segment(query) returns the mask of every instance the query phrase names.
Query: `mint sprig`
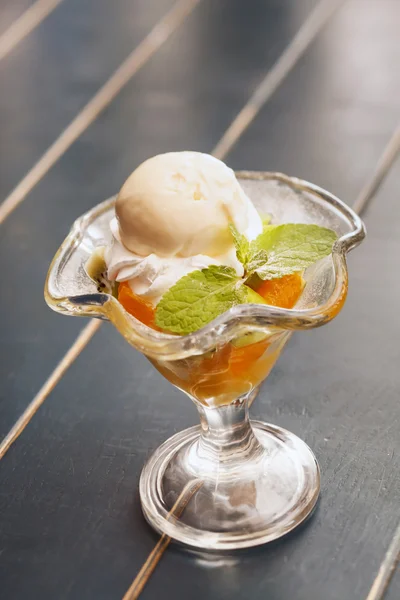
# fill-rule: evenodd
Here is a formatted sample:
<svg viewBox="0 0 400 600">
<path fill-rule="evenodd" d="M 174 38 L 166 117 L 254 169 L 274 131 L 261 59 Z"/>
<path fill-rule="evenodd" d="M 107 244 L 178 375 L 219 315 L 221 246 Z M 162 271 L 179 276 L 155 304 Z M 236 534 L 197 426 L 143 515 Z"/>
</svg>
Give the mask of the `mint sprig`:
<svg viewBox="0 0 400 600">
<path fill-rule="evenodd" d="M 181 334 L 190 333 L 199 329 L 233 306 L 246 303 L 265 303 L 262 297 L 245 284 L 256 273 L 260 279 L 272 279 L 302 271 L 317 261 L 330 254 L 337 235 L 332 230 L 315 225 L 297 224 L 270 225 L 266 224 L 261 234 L 251 243 L 231 225 L 231 230 L 238 260 L 244 265 L 244 276 L 240 279 L 233 268 L 222 266 L 213 266 L 193 272 L 183 277 L 164 294 L 157 306 L 155 320 L 157 326 L 170 332 Z"/>
<path fill-rule="evenodd" d="M 250 258 L 248 268 L 257 274 L 262 279 L 273 279 L 304 270 L 319 260 L 331 253 L 333 245 L 337 238 L 336 233 L 329 229 L 310 224 L 282 224 L 284 225 L 269 226 L 251 243 Z"/>
<path fill-rule="evenodd" d="M 233 268 L 221 266 L 211 266 L 204 269 L 195 271 L 183 277 L 165 293 L 157 306 L 155 318 L 156 325 L 171 332 L 183 334 L 192 332 L 202 327 L 224 312 L 237 304 L 246 303 L 246 295 L 242 281 L 237 275 Z"/>
<path fill-rule="evenodd" d="M 239 233 L 235 227 L 231 223 L 230 228 L 236 250 L 236 255 L 238 259 L 243 265 L 247 264 L 249 258 L 250 248 L 250 243 L 248 239 L 244 235 Z"/>
</svg>

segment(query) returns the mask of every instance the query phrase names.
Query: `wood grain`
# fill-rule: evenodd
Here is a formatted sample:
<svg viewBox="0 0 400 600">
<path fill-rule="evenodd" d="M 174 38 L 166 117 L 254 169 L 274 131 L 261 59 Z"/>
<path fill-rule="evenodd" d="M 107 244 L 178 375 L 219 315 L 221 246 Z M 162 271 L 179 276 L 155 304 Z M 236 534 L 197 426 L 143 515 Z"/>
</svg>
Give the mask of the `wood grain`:
<svg viewBox="0 0 400 600">
<path fill-rule="evenodd" d="M 74 219 L 101 200 L 112 195 L 136 165 L 149 156 L 163 151 L 186 148 L 210 151 L 248 97 L 248 90 L 273 64 L 314 3 L 308 0 L 298 3 L 294 17 L 290 12 L 291 2 L 270 6 L 263 0 L 255 0 L 252 12 L 243 14 L 241 1 L 216 3 L 204 1 L 166 44 L 163 52 L 156 54 L 93 127 L 86 132 L 37 187 L 32 190 L 29 200 L 6 221 L 0 237 L 0 267 L 9 284 L 0 297 L 0 308 L 4 311 L 13 306 L 0 338 L 2 390 L 3 401 L 0 405 L 0 438 L 4 437 L 33 398 L 79 333 L 83 323 L 76 319 L 65 319 L 50 312 L 42 299 L 43 284 L 50 260 Z M 151 10 L 146 0 L 132 5 L 133 19 L 124 4 L 114 6 L 116 23 L 108 25 L 111 15 L 102 3 L 91 19 L 88 6 L 79 9 L 69 0 L 51 18 L 70 7 L 67 34 L 78 39 L 77 52 L 87 55 L 86 37 L 80 38 L 78 23 L 85 23 L 90 39 L 103 40 L 96 45 L 82 73 L 77 63 L 70 76 L 77 79 L 79 90 L 88 77 L 90 91 L 96 63 L 94 50 L 100 52 L 99 61 L 109 66 L 112 58 L 116 64 L 128 45 L 141 39 L 143 28 L 153 26 L 165 4 Z M 22 150 L 28 148 L 24 140 L 14 136 L 19 112 L 31 114 L 25 134 L 30 140 L 32 127 L 36 132 L 32 145 L 32 153 L 41 151 L 37 129 L 41 129 L 45 138 L 58 132 L 55 123 L 61 121 L 61 92 L 68 97 L 69 88 L 74 102 L 74 87 L 64 83 L 56 94 L 57 108 L 47 105 L 43 115 L 26 104 L 17 105 L 18 111 L 10 113 L 11 95 L 3 118 L 13 124 L 2 134 L 2 140 L 12 151 L 7 154 L 7 161 L 0 164 L 0 190 L 16 166 L 24 162 Z M 105 34 L 108 29 L 113 40 L 119 26 L 121 31 L 111 57 L 104 56 Z M 267 28 L 267 38 L 253 35 L 253 29 L 261 21 Z M 31 95 L 44 102 L 43 91 L 32 81 Z M 64 71 L 63 56 L 57 56 L 57 66 Z M 26 99 L 17 88 L 12 87 L 13 96 Z M 205 29 L 208 33 L 206 46 L 202 35 Z M 43 29 L 52 25 L 50 19 L 43 24 Z M 6 257 L 12 254 L 12 265 Z M 98 75 L 104 74 L 102 65 Z"/>
<path fill-rule="evenodd" d="M 350 257 L 350 296 L 343 312 L 329 327 L 294 337 L 253 407 L 253 416 L 287 427 L 305 439 L 315 451 L 322 466 L 323 492 L 318 511 L 306 526 L 280 543 L 231 557 L 191 556 L 171 546 L 140 597 L 144 600 L 161 597 L 221 600 L 284 600 L 359 600 L 367 597 L 394 534 L 399 503 L 399 415 L 398 280 L 392 276 L 400 250 L 398 233 L 400 173 L 396 164 L 367 213 L 368 241 Z M 51 314 L 41 298 L 47 264 L 74 217 L 112 193 L 137 163 L 155 152 L 187 148 L 209 151 L 245 101 L 314 4 L 308 1 L 254 1 L 251 12 L 238 0 L 217 3 L 206 0 L 100 118 L 67 153 L 5 224 L 0 241 L 0 265 L 6 286 L 0 298 L 3 320 L 0 339 L 2 392 L 1 423 L 7 429 L 26 406 L 82 326 L 82 322 Z M 139 353 L 135 352 L 107 325 L 92 340 L 0 464 L 0 530 L 1 539 L 0 578 L 5 597 L 74 600 L 121 598 L 158 540 L 143 519 L 136 490 L 140 471 L 147 456 L 167 437 L 197 420 L 192 404 L 161 378 Z M 326 186 L 351 204 L 365 184 L 398 120 L 397 101 L 400 85 L 392 66 L 398 39 L 393 0 L 358 1 L 351 0 L 336 16 L 257 117 L 227 161 L 235 168 L 279 169 Z M 135 4 L 134 16 L 128 14 L 126 5 L 115 4 L 115 15 L 105 2 L 89 19 L 91 3 L 66 1 L 40 26 L 51 39 L 58 32 L 47 28 L 61 11 L 77 28 L 80 16 L 102 58 L 82 70 L 63 71 L 66 87 L 54 83 L 54 108 L 49 101 L 41 113 L 37 107 L 46 95 L 31 81 L 31 97 L 12 85 L 11 66 L 23 65 L 22 44 L 2 64 L 0 86 L 9 83 L 16 114 L 0 100 L 0 113 L 7 134 L 8 158 L 1 168 L 8 182 L 23 175 L 17 169 L 41 150 L 74 103 L 85 95 L 88 73 L 98 78 L 103 59 L 117 63 L 129 40 L 129 24 L 150 27 L 156 4 L 146 2 Z M 395 574 L 386 600 L 400 597 L 399 579 Z M 17 126 L 14 114 L 30 120 L 12 145 Z M 78 53 L 84 48 L 83 35 L 76 35 Z"/>
<path fill-rule="evenodd" d="M 20 15 L 0 37 L 0 62 L 10 52 L 27 36 L 59 5 L 62 0 L 36 0 L 25 12 Z"/>
</svg>

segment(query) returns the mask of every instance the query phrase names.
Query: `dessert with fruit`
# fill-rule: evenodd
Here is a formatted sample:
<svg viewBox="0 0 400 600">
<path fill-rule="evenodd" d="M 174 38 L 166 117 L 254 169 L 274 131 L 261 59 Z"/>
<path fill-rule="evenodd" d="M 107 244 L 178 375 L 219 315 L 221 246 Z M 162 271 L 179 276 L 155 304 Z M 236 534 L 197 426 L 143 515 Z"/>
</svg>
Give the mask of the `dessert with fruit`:
<svg viewBox="0 0 400 600">
<path fill-rule="evenodd" d="M 145 325 L 162 333 L 183 336 L 193 334 L 233 307 L 242 304 L 261 304 L 288 309 L 293 308 L 301 297 L 305 283 L 303 275 L 307 268 L 330 254 L 337 237 L 335 231 L 312 224 L 275 222 L 274 214 L 259 214 L 237 180 L 234 172 L 219 160 L 209 155 L 196 152 L 171 152 L 148 159 L 133 172 L 122 187 L 116 199 L 115 215 L 110 224 L 113 239 L 110 245 L 97 249 L 87 265 L 88 274 L 97 280 L 100 287 L 113 293 L 127 312 Z M 211 406 L 227 404 L 237 397 L 250 391 L 264 379 L 275 362 L 289 333 L 253 329 L 204 354 L 174 361 L 152 361 L 155 366 L 174 384 L 199 402 Z"/>
</svg>

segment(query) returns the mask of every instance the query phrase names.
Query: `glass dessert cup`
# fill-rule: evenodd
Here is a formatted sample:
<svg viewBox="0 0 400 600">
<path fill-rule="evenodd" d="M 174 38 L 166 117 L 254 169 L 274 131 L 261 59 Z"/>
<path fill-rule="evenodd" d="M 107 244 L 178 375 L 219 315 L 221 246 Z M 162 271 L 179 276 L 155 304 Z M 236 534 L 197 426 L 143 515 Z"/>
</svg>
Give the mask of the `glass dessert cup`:
<svg viewBox="0 0 400 600">
<path fill-rule="evenodd" d="M 145 465 L 140 478 L 140 497 L 145 517 L 156 530 L 192 547 L 213 550 L 228 550 L 258 545 L 278 538 L 296 527 L 310 515 L 318 499 L 320 485 L 318 464 L 312 452 L 304 442 L 290 432 L 275 426 L 249 420 L 248 410 L 260 384 L 267 376 L 292 332 L 323 325 L 336 316 L 344 303 L 349 285 L 345 254 L 360 243 L 365 235 L 364 226 L 356 214 L 336 197 L 312 184 L 277 173 L 239 172 L 236 177 L 261 214 L 272 214 L 273 222 L 313 223 L 334 229 L 339 236 L 331 255 L 312 266 L 304 272 L 305 288 L 294 309 L 251 304 L 236 306 L 200 330 L 185 336 L 170 335 L 151 329 L 130 315 L 112 294 L 104 293 L 86 273 L 85 267 L 95 248 L 110 243 L 109 223 L 114 213 L 115 197 L 100 204 L 77 220 L 52 262 L 46 282 L 45 298 L 51 308 L 67 315 L 96 317 L 110 321 L 130 344 L 143 353 L 166 378 L 190 397 L 199 412 L 201 424 L 175 435 L 160 446 Z"/>
</svg>

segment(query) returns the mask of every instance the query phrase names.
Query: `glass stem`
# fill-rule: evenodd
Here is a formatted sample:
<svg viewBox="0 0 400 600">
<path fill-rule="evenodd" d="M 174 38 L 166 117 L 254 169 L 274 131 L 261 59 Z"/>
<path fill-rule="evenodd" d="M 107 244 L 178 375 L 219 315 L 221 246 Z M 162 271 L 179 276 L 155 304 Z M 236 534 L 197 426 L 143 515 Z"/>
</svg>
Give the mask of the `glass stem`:
<svg viewBox="0 0 400 600">
<path fill-rule="evenodd" d="M 263 449 L 254 433 L 250 423 L 248 411 L 249 405 L 249 394 L 239 398 L 231 404 L 219 407 L 212 408 L 196 403 L 200 415 L 201 427 L 201 434 L 196 446 L 197 459 L 202 463 L 202 469 L 208 471 L 215 471 L 217 464 L 219 473 L 224 470 L 231 472 L 243 468 L 248 461 L 254 461 L 258 456 L 263 454 Z"/>
</svg>

